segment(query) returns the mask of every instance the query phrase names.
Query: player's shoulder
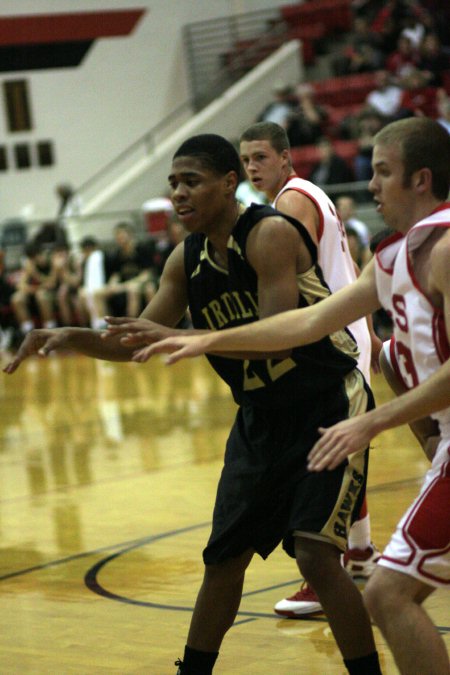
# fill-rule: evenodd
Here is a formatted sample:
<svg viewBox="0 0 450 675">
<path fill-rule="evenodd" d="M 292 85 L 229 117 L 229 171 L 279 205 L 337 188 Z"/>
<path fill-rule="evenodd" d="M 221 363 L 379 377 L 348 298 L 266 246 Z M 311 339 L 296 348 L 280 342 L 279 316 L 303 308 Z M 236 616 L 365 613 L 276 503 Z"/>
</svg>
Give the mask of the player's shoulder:
<svg viewBox="0 0 450 675">
<path fill-rule="evenodd" d="M 450 267 L 448 263 L 450 256 L 450 226 L 437 233 L 438 234 L 430 252 L 430 262 L 431 278 L 433 285 L 442 292 L 450 293 Z"/>
</svg>

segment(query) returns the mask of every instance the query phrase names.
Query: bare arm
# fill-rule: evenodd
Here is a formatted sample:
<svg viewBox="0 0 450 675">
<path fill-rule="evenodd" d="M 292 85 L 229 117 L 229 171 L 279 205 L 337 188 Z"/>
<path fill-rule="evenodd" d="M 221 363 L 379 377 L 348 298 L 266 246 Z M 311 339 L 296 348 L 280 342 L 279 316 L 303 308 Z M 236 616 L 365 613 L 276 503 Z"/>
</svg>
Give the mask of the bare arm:
<svg viewBox="0 0 450 675">
<path fill-rule="evenodd" d="M 319 244 L 318 236 L 319 228 L 319 214 L 317 209 L 312 200 L 305 195 L 295 190 L 286 190 L 278 199 L 276 203 L 276 208 L 281 212 L 293 217 L 299 221 L 305 226 L 317 247 Z"/>
<path fill-rule="evenodd" d="M 416 387 L 401 395 L 396 399 L 360 416 L 347 420 L 327 429 L 321 429 L 322 436 L 309 454 L 310 470 L 333 469 L 348 455 L 367 446 L 371 439 L 381 431 L 407 423 L 413 423 L 450 406 L 450 359 L 447 359 L 435 373 Z M 441 299 L 444 317 L 447 341 L 450 341 L 450 270 L 448 264 L 450 253 L 450 237 L 448 232 L 432 251 L 430 262 L 430 290 L 433 295 Z"/>
<path fill-rule="evenodd" d="M 297 306 L 298 298 L 297 272 L 307 270 L 312 264 L 311 257 L 298 232 L 290 223 L 279 217 L 270 217 L 262 220 L 250 233 L 247 243 L 247 256 L 258 277 L 258 315 L 263 318 Z M 269 349 L 255 351 L 244 346 L 243 348 L 225 352 L 220 349 L 207 350 L 216 355 L 222 355 L 229 358 L 248 359 L 285 358 L 291 351 Z M 190 331 L 179 331 L 179 333 L 167 339 L 171 340 L 198 339 L 223 332 L 221 331 Z M 150 345 L 136 353 L 132 360 L 144 362 L 157 351 Z"/>
<path fill-rule="evenodd" d="M 302 309 L 291 310 L 245 326 L 211 333 L 203 336 L 191 337 L 170 338 L 151 347 L 152 353 L 163 352 L 171 353 L 168 363 L 173 363 L 181 358 L 194 356 L 207 352 L 220 352 L 249 350 L 262 352 L 279 351 L 314 342 L 342 328 L 370 312 L 374 311 L 380 306 L 376 293 L 374 277 L 374 266 L 372 262 L 363 272 L 357 281 L 313 306 Z"/>
</svg>

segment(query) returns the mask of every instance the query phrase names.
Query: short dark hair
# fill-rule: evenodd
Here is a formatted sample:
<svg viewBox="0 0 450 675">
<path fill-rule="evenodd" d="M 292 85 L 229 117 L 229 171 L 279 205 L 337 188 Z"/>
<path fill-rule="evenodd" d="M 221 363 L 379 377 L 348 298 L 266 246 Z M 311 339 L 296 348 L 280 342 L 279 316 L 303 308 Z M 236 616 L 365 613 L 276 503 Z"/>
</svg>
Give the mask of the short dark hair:
<svg viewBox="0 0 450 675">
<path fill-rule="evenodd" d="M 419 117 L 412 117 L 393 122 L 384 127 L 374 136 L 374 144 L 388 145 L 397 143 L 401 149 L 404 168 L 404 185 L 408 187 L 413 173 L 424 168 L 430 169 L 432 176 L 432 193 L 438 200 L 447 200 L 450 184 L 450 135 L 444 127 L 431 118 Z"/>
<path fill-rule="evenodd" d="M 98 241 L 95 237 L 89 236 L 85 236 L 80 242 L 80 248 L 83 249 L 90 248 L 94 248 L 98 246 Z"/>
<path fill-rule="evenodd" d="M 223 137 L 215 134 L 201 134 L 192 137 L 183 142 L 174 155 L 173 159 L 183 156 L 195 157 L 206 167 L 211 170 L 220 175 L 224 175 L 233 170 L 240 177 L 242 169 L 239 156 L 235 148 L 232 143 Z"/>
<path fill-rule="evenodd" d="M 243 132 L 240 138 L 240 142 L 244 141 L 265 140 L 269 141 L 272 147 L 280 154 L 285 150 L 290 150 L 290 143 L 286 132 L 284 128 L 277 124 L 272 122 L 260 122 L 252 125 Z"/>
</svg>

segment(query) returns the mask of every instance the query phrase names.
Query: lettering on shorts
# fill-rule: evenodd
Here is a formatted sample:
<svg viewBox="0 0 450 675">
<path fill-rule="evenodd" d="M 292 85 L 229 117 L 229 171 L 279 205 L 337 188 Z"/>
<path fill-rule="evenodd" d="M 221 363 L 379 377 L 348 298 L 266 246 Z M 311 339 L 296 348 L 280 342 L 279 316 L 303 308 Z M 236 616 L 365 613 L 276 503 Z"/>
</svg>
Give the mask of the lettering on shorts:
<svg viewBox="0 0 450 675">
<path fill-rule="evenodd" d="M 336 519 L 333 525 L 333 531 L 336 536 L 346 538 L 349 526 L 349 521 L 352 514 L 357 497 L 364 480 L 364 475 L 353 469 L 351 480 L 346 493 L 340 505 L 336 515 Z"/>
</svg>

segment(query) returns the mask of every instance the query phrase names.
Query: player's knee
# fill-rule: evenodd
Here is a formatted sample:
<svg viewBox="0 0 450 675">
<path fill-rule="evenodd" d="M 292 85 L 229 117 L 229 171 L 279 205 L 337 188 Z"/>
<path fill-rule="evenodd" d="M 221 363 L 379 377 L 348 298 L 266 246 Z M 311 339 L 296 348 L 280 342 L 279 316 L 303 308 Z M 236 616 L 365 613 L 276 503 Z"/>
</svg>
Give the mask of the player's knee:
<svg viewBox="0 0 450 675">
<path fill-rule="evenodd" d="M 377 624 L 383 623 L 383 619 L 393 612 L 397 611 L 402 602 L 401 595 L 392 584 L 388 576 L 379 567 L 368 581 L 363 592 L 363 597 L 364 603 L 369 613 Z"/>
</svg>

